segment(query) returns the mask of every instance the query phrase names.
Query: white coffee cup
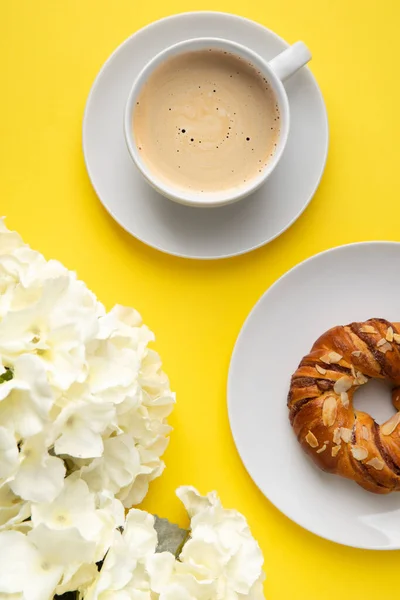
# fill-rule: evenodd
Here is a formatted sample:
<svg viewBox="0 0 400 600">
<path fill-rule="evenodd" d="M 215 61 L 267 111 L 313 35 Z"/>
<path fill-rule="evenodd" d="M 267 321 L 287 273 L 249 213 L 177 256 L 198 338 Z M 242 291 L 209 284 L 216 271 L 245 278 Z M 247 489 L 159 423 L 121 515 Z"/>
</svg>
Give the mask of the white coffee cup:
<svg viewBox="0 0 400 600">
<path fill-rule="evenodd" d="M 226 205 L 237 201 L 249 195 L 259 188 L 266 181 L 273 171 L 281 158 L 287 142 L 290 126 L 290 112 L 288 99 L 283 82 L 307 63 L 311 58 L 311 54 L 303 42 L 297 42 L 268 62 L 247 47 L 228 40 L 217 38 L 198 38 L 187 40 L 169 47 L 158 54 L 146 64 L 133 83 L 125 108 L 124 123 L 124 130 L 126 142 L 131 158 L 147 182 L 160 193 L 171 200 L 185 205 L 207 207 Z M 134 139 L 133 126 L 133 111 L 139 94 L 143 85 L 152 73 L 160 64 L 177 55 L 210 48 L 230 52 L 250 62 L 267 80 L 275 93 L 280 113 L 280 134 L 274 154 L 262 172 L 242 185 L 220 191 L 199 193 L 181 188 L 167 183 L 150 170 L 144 161 Z"/>
</svg>

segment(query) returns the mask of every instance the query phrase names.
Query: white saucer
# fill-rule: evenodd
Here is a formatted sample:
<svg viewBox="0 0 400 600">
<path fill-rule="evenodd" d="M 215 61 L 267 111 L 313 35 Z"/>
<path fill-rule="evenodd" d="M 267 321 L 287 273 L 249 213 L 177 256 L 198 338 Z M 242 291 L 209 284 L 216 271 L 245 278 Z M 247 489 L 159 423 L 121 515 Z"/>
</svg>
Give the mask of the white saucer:
<svg viewBox="0 0 400 600">
<path fill-rule="evenodd" d="M 99 198 L 107 210 L 122 227 L 144 243 L 167 253 L 184 257 L 210 259 L 232 256 L 247 252 L 265 244 L 284 232 L 302 213 L 310 201 L 317 187 L 325 166 L 328 142 L 328 128 L 325 106 L 317 83 L 309 70 L 305 67 L 287 83 L 292 125 L 287 147 L 279 165 L 265 186 L 251 197 L 233 205 L 219 208 L 206 209 L 181 206 L 161 197 L 144 182 L 129 157 L 123 134 L 123 111 L 130 88 L 136 75 L 150 58 L 166 47 L 191 37 L 213 36 L 227 38 L 245 45 L 269 59 L 287 47 L 287 43 L 270 31 L 256 23 L 234 15 L 212 12 L 197 12 L 173 16 L 154 23 L 134 34 L 115 51 L 102 68 L 91 90 L 85 111 L 83 127 L 83 149 L 88 173 Z"/>
<path fill-rule="evenodd" d="M 400 280 L 396 275 L 396 265 L 400 264 L 400 242 L 373 242 L 344 246 L 318 255 L 295 267 L 273 285 L 258 302 L 248 318 L 238 338 L 231 361 L 228 385 L 229 418 L 237 449 L 251 477 L 268 499 L 292 520 L 317 535 L 342 544 L 367 549 L 400 549 L 400 492 L 382 496 L 367 492 L 353 482 L 322 472 L 311 463 L 300 447 L 289 423 L 286 403 L 291 375 L 319 335 L 332 326 L 379 316 L 394 321 L 400 321 Z M 387 419 L 395 410 L 391 407 L 389 390 L 381 383 L 371 382 L 356 394 L 356 405 L 371 414 L 379 423 Z"/>
</svg>

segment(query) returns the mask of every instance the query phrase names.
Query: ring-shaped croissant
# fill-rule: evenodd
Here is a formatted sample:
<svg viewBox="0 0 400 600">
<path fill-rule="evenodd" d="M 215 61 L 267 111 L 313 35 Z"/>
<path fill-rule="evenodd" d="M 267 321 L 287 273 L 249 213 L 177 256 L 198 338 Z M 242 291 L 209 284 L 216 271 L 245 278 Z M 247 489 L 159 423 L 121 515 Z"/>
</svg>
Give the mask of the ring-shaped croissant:
<svg viewBox="0 0 400 600">
<path fill-rule="evenodd" d="M 298 368 L 292 377 L 288 399 L 291 424 L 302 447 L 318 466 L 325 471 L 351 479 L 367 490 L 383 494 L 400 490 L 400 411 L 380 426 L 369 414 L 354 409 L 352 400 L 355 392 L 371 378 L 386 379 L 393 385 L 392 400 L 395 410 L 400 410 L 400 323 L 391 323 L 383 319 L 371 319 L 367 321 L 331 328 L 315 342 L 310 353 L 303 358 Z"/>
</svg>

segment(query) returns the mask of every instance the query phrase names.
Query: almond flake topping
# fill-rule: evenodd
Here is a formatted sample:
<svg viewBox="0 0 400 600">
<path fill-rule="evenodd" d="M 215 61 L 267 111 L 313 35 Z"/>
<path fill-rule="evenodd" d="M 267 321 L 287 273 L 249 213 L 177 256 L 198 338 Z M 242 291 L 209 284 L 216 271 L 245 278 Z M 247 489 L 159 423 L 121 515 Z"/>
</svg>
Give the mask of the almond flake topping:
<svg viewBox="0 0 400 600">
<path fill-rule="evenodd" d="M 325 443 L 324 445 L 315 452 L 318 454 L 319 454 L 325 451 L 327 446 L 326 445 Z"/>
<path fill-rule="evenodd" d="M 314 434 L 309 430 L 305 438 L 306 442 L 313 448 L 319 447 L 318 446 L 318 441 Z"/>
<path fill-rule="evenodd" d="M 387 331 L 386 336 L 386 340 L 389 342 L 393 342 L 394 336 L 393 328 L 390 326 Z"/>
<path fill-rule="evenodd" d="M 342 359 L 344 357 L 336 352 L 331 352 L 328 354 L 331 364 L 339 363 Z"/>
<path fill-rule="evenodd" d="M 351 441 L 352 435 L 352 430 L 348 428 L 341 427 L 340 430 L 341 439 L 346 443 L 348 443 Z"/>
<path fill-rule="evenodd" d="M 400 344 L 400 334 L 395 333 L 393 336 L 394 340 L 397 344 Z"/>
<path fill-rule="evenodd" d="M 347 392 L 341 392 L 340 396 L 341 402 L 344 408 L 348 408 L 349 404 L 349 398 Z"/>
<path fill-rule="evenodd" d="M 375 328 L 369 325 L 366 325 L 360 328 L 360 332 L 365 333 L 375 334 L 379 333 L 375 330 Z"/>
<path fill-rule="evenodd" d="M 368 456 L 368 452 L 366 448 L 359 446 L 356 445 L 351 447 L 351 452 L 354 458 L 359 461 L 365 460 Z"/>
<path fill-rule="evenodd" d="M 362 373 L 363 372 L 357 371 L 357 376 L 355 382 L 356 385 L 362 385 L 368 382 L 368 378 Z"/>
<path fill-rule="evenodd" d="M 380 459 L 376 457 L 373 458 L 366 462 L 366 464 L 372 467 L 377 470 L 382 470 L 384 467 L 384 462 Z"/>
<path fill-rule="evenodd" d="M 341 443 L 341 432 L 339 427 L 335 429 L 333 435 L 333 442 L 338 445 L 339 444 Z"/>
<path fill-rule="evenodd" d="M 355 351 L 354 352 L 353 350 L 352 355 L 356 357 L 360 357 L 362 353 L 361 351 L 357 350 Z"/>
<path fill-rule="evenodd" d="M 369 432 L 368 428 L 364 425 L 362 427 L 362 436 L 364 440 L 369 440 Z"/>
<path fill-rule="evenodd" d="M 340 394 L 342 392 L 347 392 L 352 386 L 352 382 L 351 378 L 345 375 L 341 377 L 335 382 L 334 387 L 334 391 L 336 394 Z"/>
<path fill-rule="evenodd" d="M 326 354 L 321 357 L 320 356 L 320 360 L 326 364 L 331 364 L 331 362 L 328 354 Z"/>
<path fill-rule="evenodd" d="M 392 346 L 385 340 L 385 343 L 379 347 L 379 351 L 385 354 L 387 352 L 392 350 Z"/>
<path fill-rule="evenodd" d="M 397 427 L 400 421 L 400 412 L 398 412 L 394 415 L 386 422 L 381 426 L 381 433 L 386 436 L 391 435 L 391 434 Z"/>
<path fill-rule="evenodd" d="M 385 338 L 381 338 L 377 343 L 377 347 L 380 347 L 384 345 L 385 343 L 386 345 L 387 340 Z"/>
<path fill-rule="evenodd" d="M 341 448 L 341 444 L 334 446 L 331 451 L 331 453 L 332 457 L 336 457 Z"/>
<path fill-rule="evenodd" d="M 327 371 L 322 367 L 317 364 L 315 366 L 317 371 L 322 375 L 325 375 Z"/>
<path fill-rule="evenodd" d="M 329 427 L 333 425 L 336 419 L 337 413 L 337 400 L 332 396 L 328 396 L 324 401 L 322 411 L 322 416 L 323 422 L 325 426 Z"/>
</svg>

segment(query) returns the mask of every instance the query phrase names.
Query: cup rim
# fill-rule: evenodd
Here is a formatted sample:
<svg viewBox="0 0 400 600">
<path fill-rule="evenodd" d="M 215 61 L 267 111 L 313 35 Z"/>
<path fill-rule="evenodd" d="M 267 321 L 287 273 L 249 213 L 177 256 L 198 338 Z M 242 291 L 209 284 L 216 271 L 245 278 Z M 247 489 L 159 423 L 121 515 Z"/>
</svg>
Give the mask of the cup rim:
<svg viewBox="0 0 400 600">
<path fill-rule="evenodd" d="M 227 205 L 235 202 L 251 194 L 264 184 L 272 173 L 279 162 L 286 146 L 290 125 L 290 112 L 287 94 L 282 82 L 270 67 L 267 60 L 246 46 L 224 38 L 212 37 L 198 37 L 187 39 L 167 47 L 151 58 L 144 66 L 134 80 L 125 105 L 124 116 L 124 136 L 130 156 L 140 173 L 151 186 L 162 195 L 176 202 L 191 206 L 210 207 Z M 170 185 L 152 171 L 143 160 L 139 152 L 134 136 L 132 122 L 136 99 L 146 81 L 156 67 L 171 56 L 175 56 L 182 53 L 201 49 L 209 46 L 220 49 L 227 49 L 240 56 L 245 57 L 266 76 L 277 98 L 281 116 L 279 138 L 278 145 L 271 160 L 261 174 L 254 177 L 247 184 L 221 191 L 200 193 L 188 191 L 178 186 Z"/>
</svg>

